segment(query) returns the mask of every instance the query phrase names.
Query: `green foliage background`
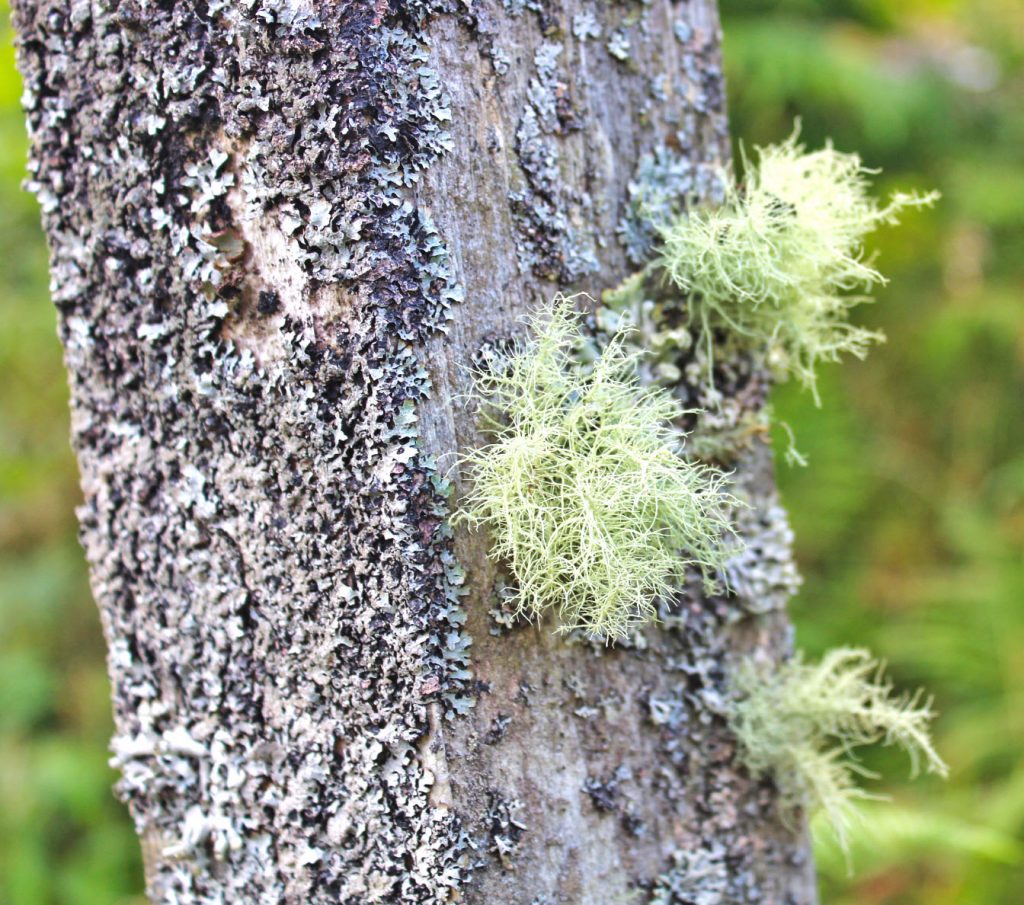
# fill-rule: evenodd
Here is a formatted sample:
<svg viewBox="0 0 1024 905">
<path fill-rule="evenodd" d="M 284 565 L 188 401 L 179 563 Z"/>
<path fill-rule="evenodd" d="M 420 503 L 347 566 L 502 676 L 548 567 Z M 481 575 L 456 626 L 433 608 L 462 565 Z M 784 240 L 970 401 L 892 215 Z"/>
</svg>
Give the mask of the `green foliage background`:
<svg viewBox="0 0 1024 905">
<path fill-rule="evenodd" d="M 73 510 L 79 498 L 76 467 L 68 444 L 67 389 L 47 286 L 46 252 L 35 199 L 21 191 L 27 144 L 19 100 L 22 85 L 15 71 L 7 4 L 0 6 L 0 330 L 0 904 L 5 905 L 123 905 L 141 902 L 142 876 L 138 847 L 124 808 L 110 794 L 115 773 L 107 766 L 107 746 L 112 729 L 102 636 L 96 610 L 91 598 Z"/>
<path fill-rule="evenodd" d="M 894 798 L 873 808 L 855 835 L 852 878 L 823 831 L 819 848 L 823 901 L 829 905 L 1009 905 L 1024 899 L 1024 418 L 1024 5 L 1013 0 L 721 0 L 733 133 L 752 144 L 779 140 L 799 114 L 809 147 L 832 135 L 839 150 L 859 150 L 869 166 L 883 167 L 878 188 L 939 189 L 944 197 L 933 210 L 908 214 L 901 226 L 875 234 L 880 269 L 892 279 L 874 305 L 857 309 L 854 319 L 889 336 L 866 360 L 821 368 L 822 409 L 794 384 L 775 392 L 776 413 L 791 424 L 810 463 L 807 469 L 778 469 L 782 493 L 792 518 L 805 587 L 792 606 L 800 644 L 814 657 L 835 645 L 864 645 L 888 660 L 898 685 L 927 687 L 937 698 L 936 745 L 952 767 L 949 783 L 929 778 L 910 784 L 898 756 L 881 751 L 867 762 L 887 777 L 873 786 Z"/>
<path fill-rule="evenodd" d="M 813 657 L 833 645 L 867 645 L 889 661 L 893 675 L 904 686 L 926 685 L 937 697 L 937 744 L 953 770 L 950 781 L 904 782 L 905 764 L 881 751 L 866 762 L 887 776 L 874 786 L 894 800 L 874 807 L 854 838 L 853 874 L 822 832 L 819 851 L 824 902 L 834 905 L 1006 905 L 1024 899 L 1024 538 L 1024 7 L 1011 0 L 722 0 L 734 134 L 753 144 L 785 138 L 798 114 L 811 147 L 831 134 L 841 150 L 860 150 L 869 165 L 882 166 L 879 186 L 942 190 L 943 202 L 879 236 L 880 267 L 893 278 L 875 306 L 858 310 L 859 321 L 890 336 L 865 362 L 823 368 L 821 410 L 793 384 L 776 392 L 776 411 L 795 428 L 808 469 L 779 469 L 807 585 L 793 607 L 800 643 Z M 0 901 L 4 905 L 137 903 L 142 882 L 138 851 L 126 815 L 111 795 L 106 747 L 111 729 L 101 637 L 71 511 L 79 493 L 67 438 L 67 393 L 47 290 L 45 251 L 34 200 L 19 191 L 26 149 L 5 3 L 0 2 L 0 360 Z"/>
</svg>

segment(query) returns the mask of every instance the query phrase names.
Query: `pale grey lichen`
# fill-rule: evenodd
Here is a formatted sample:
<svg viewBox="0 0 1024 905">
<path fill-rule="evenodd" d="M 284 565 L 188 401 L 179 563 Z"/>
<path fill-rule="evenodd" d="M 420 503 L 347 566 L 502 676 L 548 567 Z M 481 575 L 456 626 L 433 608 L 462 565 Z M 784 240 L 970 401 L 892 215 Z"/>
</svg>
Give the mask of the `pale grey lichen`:
<svg viewBox="0 0 1024 905">
<path fill-rule="evenodd" d="M 632 771 L 625 765 L 620 764 L 610 775 L 602 777 L 594 776 L 588 776 L 583 785 L 583 790 L 588 796 L 593 806 L 600 811 L 613 812 L 619 810 L 619 786 L 632 778 Z"/>
<path fill-rule="evenodd" d="M 660 231 L 685 210 L 687 203 L 698 197 L 708 197 L 708 183 L 716 178 L 716 169 L 705 164 L 697 163 L 664 145 L 658 145 L 652 152 L 642 155 L 633 176 L 628 185 L 628 200 L 625 213 L 618 226 L 618 234 L 631 263 L 640 267 L 650 260 Z"/>
<path fill-rule="evenodd" d="M 677 19 L 673 24 L 673 32 L 678 41 L 684 45 L 689 43 L 693 36 L 693 27 L 684 19 Z"/>
<path fill-rule="evenodd" d="M 729 878 L 726 863 L 727 851 L 721 844 L 711 841 L 708 846 L 692 850 L 678 850 L 673 853 L 673 863 L 671 868 L 659 877 L 648 903 L 652 905 L 723 905 L 740 900 L 731 897 Z"/>
<path fill-rule="evenodd" d="M 464 712 L 472 703 L 460 597 L 463 578 L 452 549 L 445 483 L 420 447 L 417 411 L 430 389 L 420 358 L 424 341 L 443 332 L 460 294 L 444 244 L 429 217 L 408 199 L 422 172 L 449 149 L 450 103 L 417 30 L 443 4 L 411 3 L 398 13 L 359 1 L 332 10 L 329 24 L 308 4 L 263 1 L 245 5 L 150 7 L 134 4 L 22 4 L 18 11 L 19 53 L 34 151 L 29 180 L 42 202 L 72 389 L 76 446 L 83 477 L 82 529 L 94 587 L 108 633 L 117 731 L 112 747 L 120 784 L 147 851 L 149 893 L 155 901 L 444 902 L 467 871 L 466 843 L 452 810 L 431 803 L 434 775 L 425 754 L 439 714 Z"/>
<path fill-rule="evenodd" d="M 611 56 L 620 62 L 625 62 L 629 60 L 630 52 L 630 41 L 628 33 L 625 29 L 620 28 L 615 30 L 611 35 L 606 43 L 606 48 Z"/>
<path fill-rule="evenodd" d="M 723 568 L 730 588 L 744 613 L 759 614 L 781 611 L 800 588 L 802 580 L 793 557 L 793 535 L 786 512 L 776 498 L 770 496 L 761 506 L 738 509 L 734 516 L 737 534 L 745 543 L 727 562 Z"/>
<path fill-rule="evenodd" d="M 509 14 L 514 17 L 518 17 L 528 10 L 536 12 L 540 12 L 543 8 L 543 3 L 539 0 L 502 0 L 504 7 Z"/>
<path fill-rule="evenodd" d="M 586 218 L 583 212 L 583 199 L 573 199 L 567 191 L 560 173 L 561 153 L 557 139 L 575 128 L 575 113 L 565 100 L 566 88 L 558 73 L 558 62 L 563 50 L 562 44 L 546 41 L 536 49 L 533 60 L 536 74 L 529 81 L 526 101 L 516 134 L 516 151 L 524 182 L 524 186 L 510 193 L 509 198 L 517 226 L 517 253 L 520 269 L 568 286 L 584 275 L 598 270 L 593 237 L 586 235 Z"/>
<path fill-rule="evenodd" d="M 575 14 L 573 18 L 573 34 L 579 41 L 584 42 L 590 39 L 596 39 L 600 37 L 601 33 L 601 27 L 594 15 L 590 10 L 584 10 Z"/>
<path fill-rule="evenodd" d="M 522 802 L 515 799 L 509 799 L 492 790 L 490 794 L 490 804 L 487 816 L 490 834 L 490 851 L 496 855 L 501 866 L 507 870 L 512 868 L 523 837 L 527 830 L 527 825 L 519 818 L 523 807 Z"/>
</svg>

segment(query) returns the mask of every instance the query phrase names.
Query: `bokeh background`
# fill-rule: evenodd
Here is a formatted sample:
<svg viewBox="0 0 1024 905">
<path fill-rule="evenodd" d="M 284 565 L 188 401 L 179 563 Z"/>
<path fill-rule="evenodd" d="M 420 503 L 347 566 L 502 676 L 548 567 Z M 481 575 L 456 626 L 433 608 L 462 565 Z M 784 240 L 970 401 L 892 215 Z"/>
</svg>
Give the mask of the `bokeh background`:
<svg viewBox="0 0 1024 905">
<path fill-rule="evenodd" d="M 866 645 L 886 659 L 899 685 L 928 687 L 942 715 L 936 724 L 937 744 L 951 766 L 950 780 L 908 780 L 905 762 L 884 750 L 870 753 L 865 764 L 885 775 L 871 787 L 893 800 L 869 807 L 853 841 L 852 873 L 823 831 L 817 844 L 824 902 L 830 905 L 1013 905 L 1024 899 L 1024 352 L 1024 2 L 1007 0 L 721 0 L 733 130 L 749 146 L 786 137 L 799 114 L 808 145 L 829 137 L 883 169 L 878 188 L 939 188 L 945 197 L 935 210 L 910 216 L 872 242 L 892 283 L 857 318 L 889 335 L 867 360 L 824 369 L 821 409 L 793 385 L 776 392 L 776 414 L 793 428 L 808 468 L 780 468 L 780 485 L 792 518 L 805 587 L 793 606 L 799 643 L 814 656 L 832 645 Z M 111 724 L 100 630 L 75 532 L 76 472 L 68 446 L 67 391 L 47 293 L 46 256 L 34 200 L 19 191 L 26 146 L 5 0 L 0 2 L 0 565 L 0 905 L 138 905 L 142 886 L 140 856 L 126 814 L 109 792 L 114 778 L 106 763 Z"/>
</svg>

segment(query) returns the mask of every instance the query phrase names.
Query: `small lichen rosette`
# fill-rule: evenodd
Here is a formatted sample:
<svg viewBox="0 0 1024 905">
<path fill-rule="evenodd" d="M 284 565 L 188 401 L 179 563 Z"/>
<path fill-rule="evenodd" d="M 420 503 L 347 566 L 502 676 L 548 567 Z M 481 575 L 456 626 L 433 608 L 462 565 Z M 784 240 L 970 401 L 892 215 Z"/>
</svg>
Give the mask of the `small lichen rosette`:
<svg viewBox="0 0 1024 905">
<path fill-rule="evenodd" d="M 696 209 L 663 228 L 660 266 L 686 298 L 691 320 L 710 350 L 715 331 L 745 337 L 762 351 L 771 368 L 780 376 L 794 375 L 813 390 L 817 363 L 837 360 L 844 352 L 863 358 L 870 344 L 882 340 L 882 334 L 848 323 L 849 309 L 869 299 L 864 293 L 886 280 L 864 255 L 864 238 L 880 224 L 895 223 L 901 210 L 933 204 L 938 194 L 895 193 L 886 205 L 869 196 L 871 170 L 864 168 L 859 155 L 837 152 L 830 143 L 820 150 L 807 152 L 794 135 L 782 144 L 757 149 L 757 165 L 745 165 L 745 185 L 728 182 L 721 206 Z"/>
<path fill-rule="evenodd" d="M 491 442 L 463 457 L 472 485 L 456 518 L 489 530 L 493 558 L 506 564 L 517 582 L 516 603 L 520 614 L 535 619 L 554 612 L 561 632 L 580 629 L 593 636 L 615 641 L 657 613 L 657 598 L 671 593 L 684 578 L 688 566 L 699 569 L 710 586 L 735 546 L 721 543 L 731 531 L 728 512 L 738 502 L 725 491 L 726 477 L 712 468 L 686 461 L 681 455 L 682 434 L 672 425 L 683 412 L 665 390 L 641 387 L 636 377 L 638 352 L 626 350 L 622 336 L 614 336 L 596 359 L 585 365 L 580 351 L 585 344 L 571 300 L 558 296 L 552 306 L 531 321 L 532 336 L 474 377 Z"/>
</svg>

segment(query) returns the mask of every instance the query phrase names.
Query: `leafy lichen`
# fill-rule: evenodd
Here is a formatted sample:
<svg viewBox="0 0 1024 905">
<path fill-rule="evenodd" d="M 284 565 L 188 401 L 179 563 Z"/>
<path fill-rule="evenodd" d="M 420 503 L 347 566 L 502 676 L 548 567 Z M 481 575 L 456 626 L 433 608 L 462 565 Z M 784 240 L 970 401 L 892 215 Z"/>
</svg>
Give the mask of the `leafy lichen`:
<svg viewBox="0 0 1024 905">
<path fill-rule="evenodd" d="M 658 878 L 647 905 L 712 905 L 735 900 L 730 898 L 729 877 L 727 866 L 727 853 L 721 844 L 712 843 L 709 847 L 701 847 L 691 850 L 678 850 L 673 853 L 673 867 Z"/>
<path fill-rule="evenodd" d="M 830 142 L 820 150 L 807 152 L 794 135 L 782 144 L 757 149 L 758 162 L 746 167 L 745 184 L 728 183 L 722 206 L 698 209 L 673 221 L 662 233 L 662 253 L 657 265 L 685 296 L 691 323 L 701 334 L 710 352 L 716 330 L 744 337 L 762 353 L 777 376 L 794 375 L 813 390 L 817 363 L 836 360 L 845 352 L 862 358 L 870 344 L 884 338 L 878 333 L 848 322 L 849 309 L 869 299 L 864 293 L 886 280 L 864 255 L 864 237 L 881 224 L 895 223 L 901 210 L 932 204 L 938 195 L 895 193 L 885 205 L 869 195 L 871 170 L 864 168 L 859 155 L 835 151 Z"/>
<path fill-rule="evenodd" d="M 740 756 L 753 775 L 771 774 L 785 808 L 824 812 L 844 848 L 852 809 L 857 799 L 873 797 L 855 784 L 855 774 L 870 775 L 852 757 L 852 749 L 874 743 L 895 744 L 907 751 L 915 775 L 923 764 L 929 772 L 946 775 L 946 767 L 933 746 L 928 726 L 934 715 L 929 701 L 922 701 L 920 691 L 911 696 L 895 695 L 891 683 L 883 676 L 883 667 L 865 650 L 840 648 L 828 652 L 818 664 L 806 663 L 798 656 L 769 674 L 750 660 L 744 661 L 731 681 L 734 699 L 730 709 L 730 722 L 740 744 Z"/>
<path fill-rule="evenodd" d="M 582 364 L 584 341 L 571 300 L 559 296 L 550 308 L 532 320 L 532 338 L 514 347 L 502 362 L 476 374 L 476 389 L 485 403 L 486 424 L 493 442 L 464 456 L 473 484 L 457 517 L 490 530 L 494 558 L 505 561 L 518 584 L 516 604 L 521 613 L 532 619 L 554 611 L 563 632 L 578 629 L 604 639 L 620 639 L 640 623 L 655 616 L 657 597 L 669 593 L 691 565 L 701 570 L 710 585 L 731 551 L 719 539 L 731 530 L 726 511 L 736 503 L 724 490 L 724 474 L 681 457 L 681 433 L 671 424 L 683 414 L 678 403 L 662 388 L 642 387 L 635 376 L 639 353 L 628 349 L 621 334 L 613 336 L 591 365 Z"/>
</svg>

